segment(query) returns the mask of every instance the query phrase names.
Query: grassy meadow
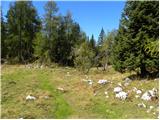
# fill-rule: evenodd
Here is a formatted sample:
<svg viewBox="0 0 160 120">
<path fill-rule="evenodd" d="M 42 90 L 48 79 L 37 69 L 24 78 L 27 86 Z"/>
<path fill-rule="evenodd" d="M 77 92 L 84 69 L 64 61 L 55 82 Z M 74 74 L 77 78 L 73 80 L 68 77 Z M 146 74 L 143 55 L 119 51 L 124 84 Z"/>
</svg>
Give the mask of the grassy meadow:
<svg viewBox="0 0 160 120">
<path fill-rule="evenodd" d="M 158 80 L 142 80 L 136 79 L 127 86 L 123 86 L 123 79 L 135 73 L 124 73 L 122 74 L 117 72 L 111 67 L 106 71 L 102 72 L 102 71 L 95 68 L 91 69 L 88 75 L 83 74 L 74 68 L 66 67 L 44 68 L 40 69 L 32 68 L 27 68 L 23 65 L 2 65 L 1 68 L 1 118 L 42 118 L 40 119 L 47 118 L 82 118 L 98 118 L 123 118 L 121 119 L 130 118 L 151 118 L 149 119 L 157 118 L 158 114 L 157 106 L 158 104 L 158 100 L 148 101 L 144 101 L 139 98 L 135 98 L 136 93 L 131 92 L 126 100 L 120 100 L 115 98 L 115 94 L 113 91 L 114 87 L 116 87 L 118 83 L 122 84 L 124 91 L 128 91 L 135 87 L 142 90 L 143 94 L 147 90 L 154 88 L 154 87 L 158 89 Z M 113 83 L 108 83 L 104 85 L 100 85 L 97 83 L 99 79 L 105 79 L 110 81 Z M 36 97 L 36 100 L 26 100 L 26 96 L 29 94 Z M 143 102 L 146 106 L 146 108 L 141 108 L 136 105 Z M 93 80 L 93 84 L 91 85 L 84 81 L 85 80 L 89 79 Z M 66 89 L 64 92 L 56 89 L 59 87 Z M 148 113 L 149 106 L 154 106 L 154 108 Z M 106 98 L 104 92 L 107 91 L 109 98 Z"/>
</svg>

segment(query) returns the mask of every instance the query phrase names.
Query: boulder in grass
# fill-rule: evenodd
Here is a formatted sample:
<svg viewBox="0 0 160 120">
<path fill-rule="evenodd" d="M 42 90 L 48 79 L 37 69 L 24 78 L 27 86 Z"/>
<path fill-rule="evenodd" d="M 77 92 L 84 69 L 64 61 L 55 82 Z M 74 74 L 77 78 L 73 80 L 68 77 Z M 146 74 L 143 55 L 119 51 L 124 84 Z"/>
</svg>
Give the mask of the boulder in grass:
<svg viewBox="0 0 160 120">
<path fill-rule="evenodd" d="M 109 98 L 108 94 L 106 97 L 107 98 Z"/>
<path fill-rule="evenodd" d="M 26 97 L 26 100 L 36 100 L 36 97 L 29 95 Z"/>
<path fill-rule="evenodd" d="M 142 91 L 141 90 L 137 90 L 136 93 L 137 94 L 142 94 Z"/>
<path fill-rule="evenodd" d="M 115 93 L 118 93 L 122 91 L 122 88 L 120 87 L 115 87 L 114 90 Z"/>
<path fill-rule="evenodd" d="M 142 102 L 141 104 L 140 102 L 137 106 L 141 108 L 146 108 L 146 105 Z"/>
<path fill-rule="evenodd" d="M 119 82 L 117 85 L 121 87 L 123 85 Z"/>
<path fill-rule="evenodd" d="M 129 83 L 133 81 L 131 79 L 127 77 L 127 78 L 124 79 L 124 82 Z"/>
<path fill-rule="evenodd" d="M 91 85 L 93 84 L 93 81 L 91 80 L 87 80 L 88 84 Z"/>
<path fill-rule="evenodd" d="M 126 92 L 122 91 L 116 94 L 116 98 L 118 98 L 122 100 L 125 100 L 127 98 L 128 94 Z"/>
<path fill-rule="evenodd" d="M 142 99 L 148 101 L 153 99 L 151 98 L 156 98 L 158 95 L 158 90 L 154 88 L 151 90 L 149 90 L 144 93 L 141 98 Z"/>
<path fill-rule="evenodd" d="M 108 92 L 106 91 L 103 93 L 106 95 L 108 95 Z"/>
<path fill-rule="evenodd" d="M 62 92 L 66 92 L 67 91 L 63 88 L 61 87 L 58 87 L 57 90 Z"/>
<path fill-rule="evenodd" d="M 137 90 L 137 88 L 135 87 L 133 87 L 133 91 L 136 92 Z"/>
<path fill-rule="evenodd" d="M 87 80 L 83 79 L 83 81 L 88 82 L 89 85 L 92 85 L 93 84 L 93 80 Z"/>
<path fill-rule="evenodd" d="M 128 82 L 124 83 L 124 85 L 125 87 L 129 85 L 131 83 L 126 83 Z"/>
<path fill-rule="evenodd" d="M 150 93 L 148 91 L 146 92 L 142 95 L 141 99 L 148 101 L 151 100 L 152 97 Z"/>
<path fill-rule="evenodd" d="M 141 97 L 139 95 L 135 95 L 136 99 L 137 98 Z"/>
<path fill-rule="evenodd" d="M 150 106 L 149 109 L 153 109 L 154 107 L 155 106 Z"/>
<path fill-rule="evenodd" d="M 101 84 L 105 84 L 109 81 L 102 79 L 97 82 L 97 83 Z"/>
</svg>

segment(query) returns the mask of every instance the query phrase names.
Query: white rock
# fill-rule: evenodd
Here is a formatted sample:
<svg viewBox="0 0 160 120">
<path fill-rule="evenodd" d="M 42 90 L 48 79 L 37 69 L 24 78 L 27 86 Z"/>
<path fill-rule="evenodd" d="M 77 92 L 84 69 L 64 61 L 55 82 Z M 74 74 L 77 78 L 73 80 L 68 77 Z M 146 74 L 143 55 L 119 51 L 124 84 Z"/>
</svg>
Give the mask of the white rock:
<svg viewBox="0 0 160 120">
<path fill-rule="evenodd" d="M 93 83 L 92 81 L 87 84 L 91 85 L 93 84 Z"/>
<path fill-rule="evenodd" d="M 151 109 L 152 109 L 155 107 L 153 106 L 148 107 Z"/>
<path fill-rule="evenodd" d="M 88 82 L 89 85 L 92 85 L 93 83 L 93 81 L 92 80 L 88 80 L 82 79 L 82 81 Z"/>
<path fill-rule="evenodd" d="M 147 100 L 151 100 L 151 98 L 156 97 L 158 93 L 158 90 L 155 88 L 151 89 L 153 90 L 149 90 L 144 93 L 141 98 L 141 99 L 149 101 Z"/>
<path fill-rule="evenodd" d="M 124 100 L 127 98 L 128 94 L 125 92 L 122 91 L 116 94 L 116 98 L 118 98 Z"/>
<path fill-rule="evenodd" d="M 143 107 L 146 108 L 146 105 L 142 102 L 143 103 L 139 103 L 138 106 L 138 107 L 142 107 L 141 108 Z"/>
<path fill-rule="evenodd" d="M 124 86 L 128 86 L 130 84 L 126 82 L 125 84 L 124 82 Z"/>
<path fill-rule="evenodd" d="M 103 79 L 101 81 L 100 79 L 97 83 L 101 84 L 105 84 L 109 81 Z"/>
<path fill-rule="evenodd" d="M 43 66 L 42 64 L 40 67 L 41 69 L 45 67 Z"/>
<path fill-rule="evenodd" d="M 160 79 L 158 78 L 153 79 L 156 81 Z"/>
<path fill-rule="evenodd" d="M 148 91 L 146 92 L 142 95 L 141 99 L 148 101 L 151 100 L 151 95 Z"/>
<path fill-rule="evenodd" d="M 106 95 L 108 95 L 108 92 L 106 91 L 103 93 Z"/>
<path fill-rule="evenodd" d="M 60 87 L 56 88 L 61 91 L 64 91 L 64 88 Z"/>
<path fill-rule="evenodd" d="M 26 100 L 35 100 L 36 98 L 36 97 L 28 95 L 26 98 Z"/>
<path fill-rule="evenodd" d="M 87 82 L 92 82 L 92 80 L 87 80 Z"/>
<path fill-rule="evenodd" d="M 69 72 L 68 71 L 66 76 L 71 76 Z"/>
<path fill-rule="evenodd" d="M 106 97 L 107 98 L 109 98 L 108 94 Z"/>
<path fill-rule="evenodd" d="M 150 110 L 145 111 L 148 113 L 150 113 Z"/>
<path fill-rule="evenodd" d="M 48 96 L 44 96 L 45 100 L 46 99 L 50 98 Z"/>
<path fill-rule="evenodd" d="M 133 87 L 133 91 L 136 92 L 137 90 L 137 88 L 135 87 Z"/>
<path fill-rule="evenodd" d="M 122 85 L 119 81 L 118 86 L 120 86 L 121 88 Z"/>
<path fill-rule="evenodd" d="M 118 93 L 122 91 L 122 88 L 120 87 L 115 87 L 114 90 L 115 93 Z"/>
<path fill-rule="evenodd" d="M 139 95 L 135 95 L 136 99 L 137 98 L 141 97 Z"/>
<path fill-rule="evenodd" d="M 137 94 L 142 94 L 142 91 L 141 90 L 137 90 L 136 93 Z"/>
<path fill-rule="evenodd" d="M 85 76 L 87 80 L 89 78 L 86 74 Z"/>
<path fill-rule="evenodd" d="M 125 82 L 128 82 L 126 83 L 133 81 L 131 79 L 127 77 L 126 79 L 125 77 Z"/>
<path fill-rule="evenodd" d="M 153 111 L 153 115 L 156 115 L 155 111 L 154 113 Z"/>
<path fill-rule="evenodd" d="M 98 94 L 95 92 L 94 95 L 95 96 Z"/>
<path fill-rule="evenodd" d="M 148 90 L 148 93 L 153 97 L 155 97 L 156 93 L 152 90 Z"/>
</svg>

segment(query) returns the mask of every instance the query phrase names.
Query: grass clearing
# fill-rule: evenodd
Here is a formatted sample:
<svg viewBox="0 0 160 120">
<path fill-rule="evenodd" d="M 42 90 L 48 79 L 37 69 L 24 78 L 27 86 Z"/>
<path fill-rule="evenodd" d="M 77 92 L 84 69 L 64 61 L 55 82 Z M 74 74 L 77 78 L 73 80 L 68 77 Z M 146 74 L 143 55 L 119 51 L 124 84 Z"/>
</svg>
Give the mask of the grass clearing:
<svg viewBox="0 0 160 120">
<path fill-rule="evenodd" d="M 134 97 L 136 93 L 132 93 L 127 100 L 123 101 L 116 98 L 113 92 L 114 86 L 115 88 L 120 81 L 123 85 L 122 79 L 134 73 L 126 73 L 122 74 L 115 71 L 111 68 L 108 71 L 104 72 L 93 69 L 90 72 L 87 76 L 73 68 L 64 67 L 36 69 L 32 68 L 30 69 L 26 68 L 22 65 L 2 65 L 2 73 L 1 77 L 2 89 L 2 103 L 1 107 L 2 109 L 1 118 L 98 118 L 147 118 L 157 118 L 158 112 L 156 108 L 158 104 L 158 100 L 156 101 L 143 101 Z M 147 90 L 154 88 L 152 87 L 158 88 L 158 81 L 150 80 L 133 80 L 131 84 L 124 88 L 124 92 L 130 90 L 134 87 L 136 87 L 144 92 Z M 113 84 L 107 84 L 102 86 L 97 84 L 98 79 L 105 79 L 109 80 L 113 82 Z M 26 101 L 25 97 L 30 94 L 36 97 L 36 100 L 32 101 Z M 93 80 L 93 85 L 88 85 L 86 82 L 82 81 L 84 79 L 89 79 Z M 142 102 L 146 104 L 147 108 L 141 108 L 137 107 L 137 104 Z M 149 113 L 146 112 L 151 104 L 155 108 Z M 62 92 L 57 90 L 58 86 L 66 89 L 66 92 Z M 106 98 L 104 92 L 108 90 L 109 98 Z M 94 91 L 98 94 L 94 97 Z M 45 96 L 48 96 L 48 99 L 45 99 Z"/>
</svg>

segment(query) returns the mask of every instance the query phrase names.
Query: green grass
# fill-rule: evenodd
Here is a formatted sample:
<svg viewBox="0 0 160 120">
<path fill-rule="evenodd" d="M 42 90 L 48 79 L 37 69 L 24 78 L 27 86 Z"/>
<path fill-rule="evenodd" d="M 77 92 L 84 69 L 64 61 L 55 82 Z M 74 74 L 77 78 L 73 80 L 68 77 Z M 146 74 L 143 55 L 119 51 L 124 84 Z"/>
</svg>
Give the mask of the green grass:
<svg viewBox="0 0 160 120">
<path fill-rule="evenodd" d="M 114 97 L 115 95 L 113 92 L 114 87 L 116 87 L 118 82 L 121 82 L 123 85 L 122 79 L 134 73 L 126 73 L 122 74 L 115 71 L 111 68 L 108 71 L 104 72 L 93 69 L 90 72 L 87 76 L 94 81 L 93 87 L 87 84 L 87 83 L 82 81 L 82 79 L 86 79 L 85 75 L 73 68 L 66 68 L 60 67 L 56 68 L 30 69 L 26 68 L 22 65 L 2 65 L 1 85 L 2 87 L 1 92 L 2 102 L 1 109 L 1 118 L 64 118 L 123 118 L 157 118 L 158 113 L 155 108 L 149 113 L 146 112 L 149 106 L 152 105 L 155 107 L 158 105 L 158 101 L 143 101 L 134 97 L 135 93 L 132 93 L 127 100 L 123 101 L 119 100 Z M 144 90 L 143 91 L 151 89 L 154 87 L 158 88 L 158 81 L 150 80 L 143 81 L 139 80 L 135 80 L 128 86 L 123 88 L 126 92 L 134 87 Z M 98 85 L 97 82 L 100 79 L 105 79 L 109 80 L 113 82 L 113 84 L 107 84 L 103 86 Z M 38 98 L 34 101 L 26 101 L 25 97 L 30 94 Z M 141 108 L 137 107 L 137 104 L 143 102 L 147 105 L 147 108 Z M 68 91 L 66 92 L 57 91 L 57 87 L 62 87 Z M 109 98 L 105 98 L 104 91 L 108 90 Z M 95 97 L 92 90 L 96 90 L 97 94 Z M 44 99 L 44 96 L 49 96 L 49 99 Z M 67 76 L 67 72 L 69 72 L 71 76 Z M 156 112 L 156 114 L 152 113 Z"/>
</svg>

